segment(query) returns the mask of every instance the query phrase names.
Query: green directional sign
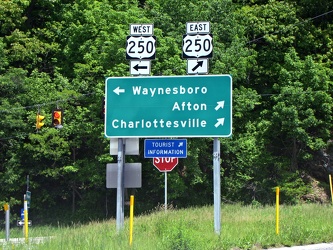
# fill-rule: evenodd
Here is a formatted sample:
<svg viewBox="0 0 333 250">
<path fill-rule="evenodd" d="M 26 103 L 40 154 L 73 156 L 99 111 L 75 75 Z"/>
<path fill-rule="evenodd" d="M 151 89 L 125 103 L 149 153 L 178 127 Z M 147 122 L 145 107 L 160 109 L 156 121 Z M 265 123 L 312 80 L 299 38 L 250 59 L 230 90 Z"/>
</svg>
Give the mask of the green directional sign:
<svg viewBox="0 0 333 250">
<path fill-rule="evenodd" d="M 106 79 L 105 124 L 105 136 L 109 138 L 144 137 L 230 137 L 232 133 L 232 79 L 230 75 L 197 75 L 195 76 L 169 76 L 147 77 L 110 77 Z"/>
</svg>

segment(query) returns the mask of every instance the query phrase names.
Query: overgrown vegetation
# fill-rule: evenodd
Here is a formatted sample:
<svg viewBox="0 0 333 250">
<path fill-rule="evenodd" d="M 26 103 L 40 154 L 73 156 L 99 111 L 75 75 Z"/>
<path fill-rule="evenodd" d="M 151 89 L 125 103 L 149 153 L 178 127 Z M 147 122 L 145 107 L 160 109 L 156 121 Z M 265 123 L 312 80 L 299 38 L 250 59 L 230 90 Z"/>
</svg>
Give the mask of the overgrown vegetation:
<svg viewBox="0 0 333 250">
<path fill-rule="evenodd" d="M 276 234 L 276 219 L 274 206 L 245 206 L 237 204 L 234 205 L 222 205 L 222 228 L 220 236 L 214 232 L 214 214 L 212 205 L 199 208 L 175 209 L 164 211 L 154 211 L 148 215 L 142 215 L 134 218 L 133 238 L 132 247 L 129 246 L 129 224 L 128 217 L 125 221 L 125 229 L 117 234 L 115 220 L 101 221 L 93 221 L 85 225 L 75 223 L 70 226 L 46 227 L 31 227 L 29 231 L 30 241 L 28 245 L 23 244 L 15 246 L 15 249 L 40 249 L 61 249 L 126 249 L 149 250 L 157 249 L 198 250 L 205 249 L 209 250 L 218 249 L 222 250 L 239 249 L 249 249 L 256 250 L 276 247 L 328 242 L 332 242 L 331 223 L 333 216 L 331 205 L 306 204 L 293 206 L 280 206 L 279 235 Z M 42 243 L 35 245 L 33 238 L 39 236 L 53 236 Z M 22 236 L 22 230 L 15 230 L 12 237 Z M 9 244 L 3 249 L 12 249 L 13 245 Z"/>
<path fill-rule="evenodd" d="M 36 224 L 47 224 L 59 221 L 83 221 L 108 219 L 115 216 L 116 191 L 105 189 L 105 164 L 116 162 L 116 157 L 109 154 L 109 141 L 104 136 L 103 105 L 105 77 L 129 77 L 129 63 L 125 58 L 125 45 L 131 23 L 153 23 L 157 44 L 156 60 L 152 61 L 152 75 L 186 75 L 186 61 L 182 59 L 182 39 L 188 21 L 210 21 L 213 38 L 213 57 L 209 62 L 209 74 L 231 74 L 233 78 L 233 137 L 221 140 L 221 154 L 222 200 L 228 202 L 242 202 L 246 204 L 273 204 L 271 193 L 275 186 L 281 186 L 282 201 L 288 204 L 297 204 L 300 200 L 325 202 L 325 195 L 328 191 L 328 174 L 332 172 L 332 117 L 333 2 L 310 0 L 211 0 L 139 0 L 78 0 L 74 2 L 66 0 L 7 0 L 0 3 L 0 207 L 6 202 L 11 204 L 12 218 L 19 215 L 26 186 L 26 175 L 30 177 L 29 189 L 32 193 L 30 216 Z M 188 157 L 181 160 L 176 169 L 168 175 L 168 197 L 170 203 L 179 208 L 212 204 L 212 138 L 188 138 Z M 141 156 L 127 156 L 126 162 L 141 162 L 143 166 L 142 189 L 125 191 L 127 195 L 136 193 L 138 213 L 148 211 L 164 200 L 164 176 L 152 166 L 152 161 Z M 58 130 L 51 126 L 51 110 L 57 107 L 64 109 L 64 127 Z M 45 125 L 39 130 L 34 129 L 38 110 L 44 117 Z M 171 234 L 173 238 L 187 237 L 187 233 L 177 230 Z M 182 246 L 186 244 L 180 240 L 174 244 Z M 317 183 L 316 188 L 319 193 L 313 191 L 313 183 Z"/>
</svg>

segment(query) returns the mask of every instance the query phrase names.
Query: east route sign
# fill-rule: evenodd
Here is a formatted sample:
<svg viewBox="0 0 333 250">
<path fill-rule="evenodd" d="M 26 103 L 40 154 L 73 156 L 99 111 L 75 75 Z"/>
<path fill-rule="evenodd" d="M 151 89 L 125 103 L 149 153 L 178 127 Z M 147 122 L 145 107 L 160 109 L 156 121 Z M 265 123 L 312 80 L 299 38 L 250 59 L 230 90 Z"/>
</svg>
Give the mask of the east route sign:
<svg viewBox="0 0 333 250">
<path fill-rule="evenodd" d="M 230 75 L 198 75 L 194 76 L 167 76 L 145 77 L 110 77 L 105 80 L 106 87 L 105 91 L 106 97 L 105 106 L 105 136 L 109 138 L 146 137 L 230 137 L 232 133 L 232 79 Z"/>
<path fill-rule="evenodd" d="M 196 35 L 184 35 L 183 38 L 183 57 L 184 59 L 195 58 L 212 58 L 213 54 L 213 36 L 210 34 L 200 34 Z"/>
</svg>

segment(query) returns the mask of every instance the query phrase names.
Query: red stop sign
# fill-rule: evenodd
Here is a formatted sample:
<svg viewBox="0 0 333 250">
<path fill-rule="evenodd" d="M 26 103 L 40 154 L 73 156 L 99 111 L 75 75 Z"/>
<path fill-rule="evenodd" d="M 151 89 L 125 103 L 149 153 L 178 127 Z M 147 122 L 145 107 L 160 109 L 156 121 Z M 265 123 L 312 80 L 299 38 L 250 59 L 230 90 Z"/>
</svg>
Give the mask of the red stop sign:
<svg viewBox="0 0 333 250">
<path fill-rule="evenodd" d="M 178 164 L 178 158 L 172 157 L 167 157 L 165 158 L 154 158 L 153 161 L 153 165 L 161 172 L 165 172 L 172 171 L 174 167 Z"/>
</svg>

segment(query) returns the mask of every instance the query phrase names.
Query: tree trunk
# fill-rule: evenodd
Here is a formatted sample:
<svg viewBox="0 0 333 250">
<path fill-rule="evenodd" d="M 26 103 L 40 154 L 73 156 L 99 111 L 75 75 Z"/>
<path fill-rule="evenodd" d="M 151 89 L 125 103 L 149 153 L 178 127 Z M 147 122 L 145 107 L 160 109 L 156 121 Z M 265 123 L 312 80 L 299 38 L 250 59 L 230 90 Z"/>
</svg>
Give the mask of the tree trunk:
<svg viewBox="0 0 333 250">
<path fill-rule="evenodd" d="M 298 169 L 297 154 L 298 156 L 297 151 L 298 151 L 297 147 L 297 143 L 296 138 L 293 138 L 292 156 L 291 163 L 291 169 L 292 171 L 296 171 Z"/>
</svg>

